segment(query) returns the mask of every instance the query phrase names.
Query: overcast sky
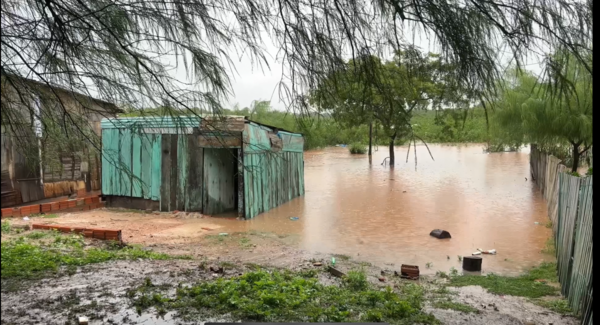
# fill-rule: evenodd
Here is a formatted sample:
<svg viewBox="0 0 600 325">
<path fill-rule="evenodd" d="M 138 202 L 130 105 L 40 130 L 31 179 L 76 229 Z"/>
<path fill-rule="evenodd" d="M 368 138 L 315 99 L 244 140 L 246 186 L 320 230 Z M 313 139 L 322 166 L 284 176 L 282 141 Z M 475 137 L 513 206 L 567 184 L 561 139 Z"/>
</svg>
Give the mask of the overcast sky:
<svg viewBox="0 0 600 325">
<path fill-rule="evenodd" d="M 270 70 L 264 65 L 264 71 L 252 64 L 248 57 L 242 57 L 234 63 L 238 72 L 231 75 L 232 87 L 234 93 L 230 98 L 228 106 L 233 107 L 237 102 L 241 108 L 250 106 L 253 100 L 270 100 L 273 108 L 280 110 L 285 110 L 284 104 L 280 101 L 277 86 L 281 79 L 282 71 L 281 62 L 276 59 L 277 48 L 266 34 L 264 45 L 268 53 L 268 59 Z M 532 52 L 525 62 L 525 68 L 537 74 L 542 71 L 541 61 L 543 60 L 543 50 Z M 439 52 L 431 40 L 426 37 L 419 35 L 419 37 L 410 38 L 416 46 L 425 51 Z M 508 66 L 511 58 L 511 53 L 507 50 L 499 49 L 498 53 L 499 57 L 499 62 L 504 66 Z M 182 72 L 178 72 L 178 75 L 186 75 Z"/>
</svg>

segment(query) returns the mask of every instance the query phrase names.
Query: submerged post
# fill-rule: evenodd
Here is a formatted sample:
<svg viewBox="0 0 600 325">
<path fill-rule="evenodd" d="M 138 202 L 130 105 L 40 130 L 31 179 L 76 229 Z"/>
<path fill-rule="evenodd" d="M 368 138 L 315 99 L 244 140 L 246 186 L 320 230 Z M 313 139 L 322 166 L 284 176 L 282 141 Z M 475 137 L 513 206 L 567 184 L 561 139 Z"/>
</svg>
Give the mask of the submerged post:
<svg viewBox="0 0 600 325">
<path fill-rule="evenodd" d="M 372 154 L 372 121 L 369 126 L 369 142 L 368 155 L 371 156 Z"/>
</svg>

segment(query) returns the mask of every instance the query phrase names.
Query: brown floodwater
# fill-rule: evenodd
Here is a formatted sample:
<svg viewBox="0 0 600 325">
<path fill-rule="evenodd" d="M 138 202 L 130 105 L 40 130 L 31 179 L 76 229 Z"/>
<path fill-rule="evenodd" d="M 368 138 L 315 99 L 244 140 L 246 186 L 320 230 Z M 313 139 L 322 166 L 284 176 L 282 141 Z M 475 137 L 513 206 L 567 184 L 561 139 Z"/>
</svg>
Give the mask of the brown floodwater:
<svg viewBox="0 0 600 325">
<path fill-rule="evenodd" d="M 396 146 L 396 167 L 382 166 L 381 162 L 388 156 L 387 148 L 381 147 L 373 154 L 373 164 L 369 165 L 367 155 L 350 155 L 347 148 L 336 147 L 305 152 L 305 195 L 280 206 L 249 221 L 225 222 L 223 231 L 270 231 L 292 237 L 299 247 L 308 251 L 345 255 L 381 266 L 407 264 L 419 265 L 422 273 L 449 271 L 451 267 L 462 269 L 457 257 L 470 255 L 478 249 L 497 249 L 497 255 L 483 255 L 483 271 L 505 274 L 515 273 L 552 259 L 551 255 L 541 253 L 552 231 L 544 226 L 547 220 L 546 204 L 538 188 L 530 179 L 529 162 L 529 151 L 485 154 L 480 143 L 456 145 L 429 145 L 434 162 L 424 146 L 417 146 L 418 165 L 416 171 L 413 148 L 406 163 L 406 146 Z M 449 231 L 453 238 L 442 240 L 429 236 L 430 231 L 437 228 Z M 299 217 L 296 222 L 289 217 Z"/>
</svg>

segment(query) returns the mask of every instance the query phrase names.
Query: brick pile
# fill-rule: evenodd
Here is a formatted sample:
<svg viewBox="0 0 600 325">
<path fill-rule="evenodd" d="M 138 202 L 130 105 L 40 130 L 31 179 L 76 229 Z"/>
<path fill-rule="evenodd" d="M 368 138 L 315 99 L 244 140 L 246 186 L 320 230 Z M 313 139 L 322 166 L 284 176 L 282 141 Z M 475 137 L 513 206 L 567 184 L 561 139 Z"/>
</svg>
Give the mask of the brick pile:
<svg viewBox="0 0 600 325">
<path fill-rule="evenodd" d="M 1 218 L 29 216 L 29 215 L 42 213 L 46 214 L 51 213 L 66 212 L 83 211 L 96 209 L 105 207 L 105 202 L 101 200 L 100 196 L 97 195 L 83 198 L 69 199 L 48 203 L 30 205 L 13 208 L 5 208 L 1 209 Z"/>
<path fill-rule="evenodd" d="M 49 225 L 39 224 L 33 224 L 31 229 L 46 230 L 55 230 L 66 233 L 80 233 L 85 237 L 106 240 L 114 240 L 122 243 L 122 237 L 121 230 L 116 230 L 96 228 L 73 227 L 69 226 Z"/>
</svg>

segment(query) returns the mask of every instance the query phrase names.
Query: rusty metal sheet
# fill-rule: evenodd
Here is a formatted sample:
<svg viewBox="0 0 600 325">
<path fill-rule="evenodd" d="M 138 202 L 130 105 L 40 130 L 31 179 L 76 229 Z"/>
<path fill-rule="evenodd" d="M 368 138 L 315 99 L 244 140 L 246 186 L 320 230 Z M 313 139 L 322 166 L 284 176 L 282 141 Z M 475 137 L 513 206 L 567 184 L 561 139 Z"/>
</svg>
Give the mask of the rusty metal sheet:
<svg viewBox="0 0 600 325">
<path fill-rule="evenodd" d="M 232 135 L 210 135 L 202 134 L 198 136 L 198 146 L 202 148 L 241 148 L 242 144 L 241 134 L 237 135 L 238 136 Z"/>
</svg>

